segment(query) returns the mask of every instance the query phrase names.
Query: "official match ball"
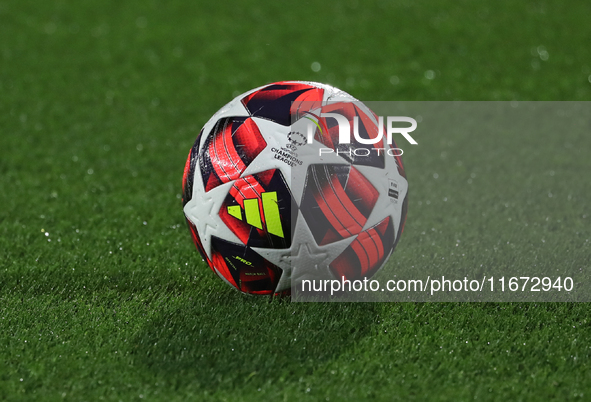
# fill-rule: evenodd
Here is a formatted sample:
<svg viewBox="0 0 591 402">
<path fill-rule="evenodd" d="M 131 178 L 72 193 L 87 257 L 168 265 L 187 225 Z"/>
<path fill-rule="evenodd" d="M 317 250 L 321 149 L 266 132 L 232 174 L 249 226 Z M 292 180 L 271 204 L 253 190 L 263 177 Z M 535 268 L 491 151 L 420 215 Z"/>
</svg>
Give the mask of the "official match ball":
<svg viewBox="0 0 591 402">
<path fill-rule="evenodd" d="M 332 86 L 311 82 L 287 81 L 265 85 L 240 95 L 223 107 L 205 124 L 189 153 L 183 175 L 183 209 L 193 241 L 207 264 L 221 279 L 240 291 L 253 294 L 281 294 L 289 292 L 293 283 L 307 279 L 346 279 L 351 281 L 370 277 L 380 270 L 393 251 L 402 233 L 406 216 L 408 187 L 400 152 L 389 152 L 397 148 L 394 143 L 388 144 L 385 137 L 375 143 L 381 128 L 378 116 L 352 96 Z M 343 119 L 350 130 L 358 130 L 346 141 L 342 141 Z"/>
</svg>

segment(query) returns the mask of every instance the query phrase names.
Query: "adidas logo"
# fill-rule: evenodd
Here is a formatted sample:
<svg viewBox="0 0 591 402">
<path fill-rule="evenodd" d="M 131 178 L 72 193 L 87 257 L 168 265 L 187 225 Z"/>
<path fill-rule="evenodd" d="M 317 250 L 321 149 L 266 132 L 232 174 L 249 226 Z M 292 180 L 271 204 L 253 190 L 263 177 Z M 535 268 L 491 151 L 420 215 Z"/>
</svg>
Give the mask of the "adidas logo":
<svg viewBox="0 0 591 402">
<path fill-rule="evenodd" d="M 279 237 L 284 238 L 283 228 L 282 227 L 277 200 L 277 192 L 263 192 L 261 196 L 263 213 L 267 232 Z M 244 207 L 244 214 L 246 219 L 246 223 L 261 230 L 263 229 L 263 225 L 260 212 L 259 198 L 253 198 L 249 199 L 244 199 L 243 203 Z M 243 219 L 242 208 L 238 205 L 236 205 L 227 207 L 228 214 L 242 221 Z"/>
</svg>

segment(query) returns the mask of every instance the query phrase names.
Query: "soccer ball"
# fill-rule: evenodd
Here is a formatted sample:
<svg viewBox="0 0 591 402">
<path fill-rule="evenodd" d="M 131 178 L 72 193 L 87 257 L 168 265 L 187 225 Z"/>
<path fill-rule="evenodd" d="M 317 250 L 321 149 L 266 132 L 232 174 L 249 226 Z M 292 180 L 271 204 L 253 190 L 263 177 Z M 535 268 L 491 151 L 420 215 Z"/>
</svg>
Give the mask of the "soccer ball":
<svg viewBox="0 0 591 402">
<path fill-rule="evenodd" d="M 402 233 L 406 217 L 408 185 L 400 156 L 394 143 L 388 144 L 385 138 L 374 144 L 358 141 L 358 137 L 366 139 L 377 138 L 379 126 L 377 116 L 363 104 L 345 92 L 328 85 L 311 82 L 287 81 L 265 85 L 240 95 L 219 110 L 204 126 L 191 149 L 184 169 L 183 186 L 183 210 L 195 245 L 210 268 L 231 286 L 243 292 L 255 294 L 287 293 L 295 282 L 305 279 L 341 279 L 354 280 L 374 275 L 387 261 Z M 345 117 L 358 134 L 347 143 L 339 143 L 339 120 L 325 116 L 337 113 Z"/>
</svg>

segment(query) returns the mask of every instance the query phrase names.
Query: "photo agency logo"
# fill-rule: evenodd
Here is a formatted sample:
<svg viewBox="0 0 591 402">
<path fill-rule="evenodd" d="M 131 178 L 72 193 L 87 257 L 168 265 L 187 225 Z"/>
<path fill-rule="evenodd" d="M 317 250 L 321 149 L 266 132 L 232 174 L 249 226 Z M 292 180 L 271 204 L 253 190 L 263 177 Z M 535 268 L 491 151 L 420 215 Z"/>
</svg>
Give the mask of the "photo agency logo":
<svg viewBox="0 0 591 402">
<path fill-rule="evenodd" d="M 323 147 L 318 150 L 318 156 L 334 153 L 341 155 L 345 154 L 350 157 L 368 157 L 374 154 L 380 155 L 385 154 L 392 156 L 399 156 L 403 155 L 403 150 L 395 146 L 394 135 L 401 135 L 410 145 L 418 145 L 417 141 L 409 134 L 417 129 L 417 122 L 414 118 L 406 116 L 377 116 L 373 114 L 347 116 L 347 114 L 336 111 L 330 112 L 315 112 L 305 111 L 303 116 L 308 122 L 306 135 L 296 132 L 291 132 L 289 136 L 298 138 L 299 146 L 304 140 L 308 144 L 312 144 L 315 138 L 321 138 L 323 143 L 331 142 L 332 147 Z"/>
</svg>

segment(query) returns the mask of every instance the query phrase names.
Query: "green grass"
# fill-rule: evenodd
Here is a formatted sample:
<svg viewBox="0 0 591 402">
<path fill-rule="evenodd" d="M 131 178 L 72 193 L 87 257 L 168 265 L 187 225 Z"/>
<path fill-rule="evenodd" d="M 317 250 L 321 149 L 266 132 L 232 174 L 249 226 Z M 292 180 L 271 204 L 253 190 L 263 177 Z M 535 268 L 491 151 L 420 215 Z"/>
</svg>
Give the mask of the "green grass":
<svg viewBox="0 0 591 402">
<path fill-rule="evenodd" d="M 297 79 L 329 82 L 365 100 L 591 100 L 590 4 L 497 1 L 494 5 L 473 1 L 311 3 L 247 2 L 232 6 L 214 2 L 96 1 L 27 1 L 0 1 L 0 190 L 0 400 L 363 400 L 558 400 L 591 398 L 591 333 L 588 304 L 314 304 L 245 296 L 233 291 L 203 265 L 185 229 L 179 196 L 184 160 L 203 123 L 233 95 L 274 80 Z M 559 134 L 540 143 L 528 138 L 497 143 L 491 137 L 460 144 L 457 138 L 421 142 L 405 159 L 412 195 L 405 233 L 393 258 L 404 266 L 441 264 L 459 237 L 469 261 L 448 258 L 449 264 L 530 265 L 538 263 L 589 268 L 589 139 Z M 504 198 L 491 187 L 507 186 Z M 317 74 L 310 69 L 312 62 L 322 63 Z M 548 186 L 558 196 L 548 199 Z M 537 50 L 549 52 L 543 61 Z M 500 244 L 507 237 L 514 245 Z"/>
</svg>

